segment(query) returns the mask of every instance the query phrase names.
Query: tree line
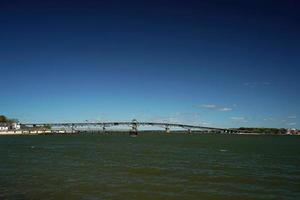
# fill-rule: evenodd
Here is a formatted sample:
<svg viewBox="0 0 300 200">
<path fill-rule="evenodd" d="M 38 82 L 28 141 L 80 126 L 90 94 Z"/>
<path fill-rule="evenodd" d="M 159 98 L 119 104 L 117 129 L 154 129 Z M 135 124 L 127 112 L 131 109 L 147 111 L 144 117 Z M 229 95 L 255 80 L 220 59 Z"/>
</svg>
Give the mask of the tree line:
<svg viewBox="0 0 300 200">
<path fill-rule="evenodd" d="M 242 132 L 248 133 L 252 133 L 267 134 L 284 134 L 286 133 L 286 129 L 282 128 L 257 128 L 245 127 L 241 127 L 236 130 L 238 130 Z"/>
<path fill-rule="evenodd" d="M 4 123 L 9 124 L 17 123 L 20 122 L 16 119 L 11 119 L 7 117 L 4 115 L 0 115 L 0 123 Z"/>
</svg>

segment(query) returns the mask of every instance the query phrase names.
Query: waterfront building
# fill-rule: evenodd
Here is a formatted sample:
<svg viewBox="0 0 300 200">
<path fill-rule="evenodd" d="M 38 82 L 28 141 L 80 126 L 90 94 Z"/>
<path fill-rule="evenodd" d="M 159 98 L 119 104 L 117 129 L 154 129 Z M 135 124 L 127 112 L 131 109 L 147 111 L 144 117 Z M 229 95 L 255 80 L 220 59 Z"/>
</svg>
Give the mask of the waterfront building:
<svg viewBox="0 0 300 200">
<path fill-rule="evenodd" d="M 294 135 L 299 134 L 299 130 L 295 129 L 287 129 L 287 134 L 292 135 Z"/>
<path fill-rule="evenodd" d="M 8 131 L 9 127 L 6 123 L 0 123 L 0 131 Z"/>
<path fill-rule="evenodd" d="M 6 124 L 8 123 L 0 123 L 0 131 L 16 130 L 20 130 L 21 129 L 21 125 L 18 123 Z"/>
<path fill-rule="evenodd" d="M 20 130 L 21 129 L 21 125 L 18 123 L 13 123 L 11 127 L 11 129 L 16 130 Z"/>
</svg>

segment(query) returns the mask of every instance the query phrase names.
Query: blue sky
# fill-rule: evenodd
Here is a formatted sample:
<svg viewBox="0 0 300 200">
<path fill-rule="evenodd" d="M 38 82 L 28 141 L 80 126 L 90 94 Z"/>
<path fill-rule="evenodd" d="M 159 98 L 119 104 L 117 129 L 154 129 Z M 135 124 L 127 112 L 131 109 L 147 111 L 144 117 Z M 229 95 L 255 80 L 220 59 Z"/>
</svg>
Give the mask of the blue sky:
<svg viewBox="0 0 300 200">
<path fill-rule="evenodd" d="M 222 127 L 258 126 L 263 127 L 299 127 L 300 110 L 299 106 L 300 44 L 300 7 L 298 1 L 243 1 L 151 1 L 30 1 L 0 0 L 0 82 L 1 86 L 0 103 L 0 113 L 18 119 L 22 122 L 57 122 L 109 120 L 130 120 L 135 117 L 139 120 L 182 122 Z"/>
</svg>

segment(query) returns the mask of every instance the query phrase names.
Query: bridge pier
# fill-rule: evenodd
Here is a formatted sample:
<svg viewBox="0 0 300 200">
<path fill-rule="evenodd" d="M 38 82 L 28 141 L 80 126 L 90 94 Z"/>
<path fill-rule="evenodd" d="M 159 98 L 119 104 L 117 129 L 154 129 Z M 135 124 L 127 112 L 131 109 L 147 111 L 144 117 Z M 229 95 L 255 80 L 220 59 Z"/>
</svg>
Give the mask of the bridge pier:
<svg viewBox="0 0 300 200">
<path fill-rule="evenodd" d="M 132 135 L 138 135 L 138 130 L 136 125 L 132 125 L 131 129 L 129 134 Z"/>
<path fill-rule="evenodd" d="M 138 121 L 135 119 L 133 119 L 131 123 L 131 131 L 130 129 L 129 135 L 138 135 Z"/>
<path fill-rule="evenodd" d="M 74 123 L 73 125 L 72 123 L 71 128 L 71 133 L 75 133 Z"/>
<path fill-rule="evenodd" d="M 169 127 L 165 127 L 165 131 L 168 135 L 170 132 L 170 128 Z"/>
</svg>

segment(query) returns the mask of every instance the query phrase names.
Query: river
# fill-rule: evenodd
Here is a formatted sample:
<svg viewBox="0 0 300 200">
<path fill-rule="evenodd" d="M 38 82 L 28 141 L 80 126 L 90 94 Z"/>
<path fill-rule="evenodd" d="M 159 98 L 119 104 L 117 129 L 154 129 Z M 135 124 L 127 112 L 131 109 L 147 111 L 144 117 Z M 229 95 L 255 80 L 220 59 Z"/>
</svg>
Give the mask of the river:
<svg viewBox="0 0 300 200">
<path fill-rule="evenodd" d="M 201 135 L 165 134 L 147 133 L 134 138 L 127 135 L 88 135 L 12 136 L 0 136 L 0 199 L 38 200 L 43 199 L 128 199 L 133 200 L 186 199 L 190 200 L 209 199 L 300 199 L 300 136 L 224 135 Z"/>
</svg>

